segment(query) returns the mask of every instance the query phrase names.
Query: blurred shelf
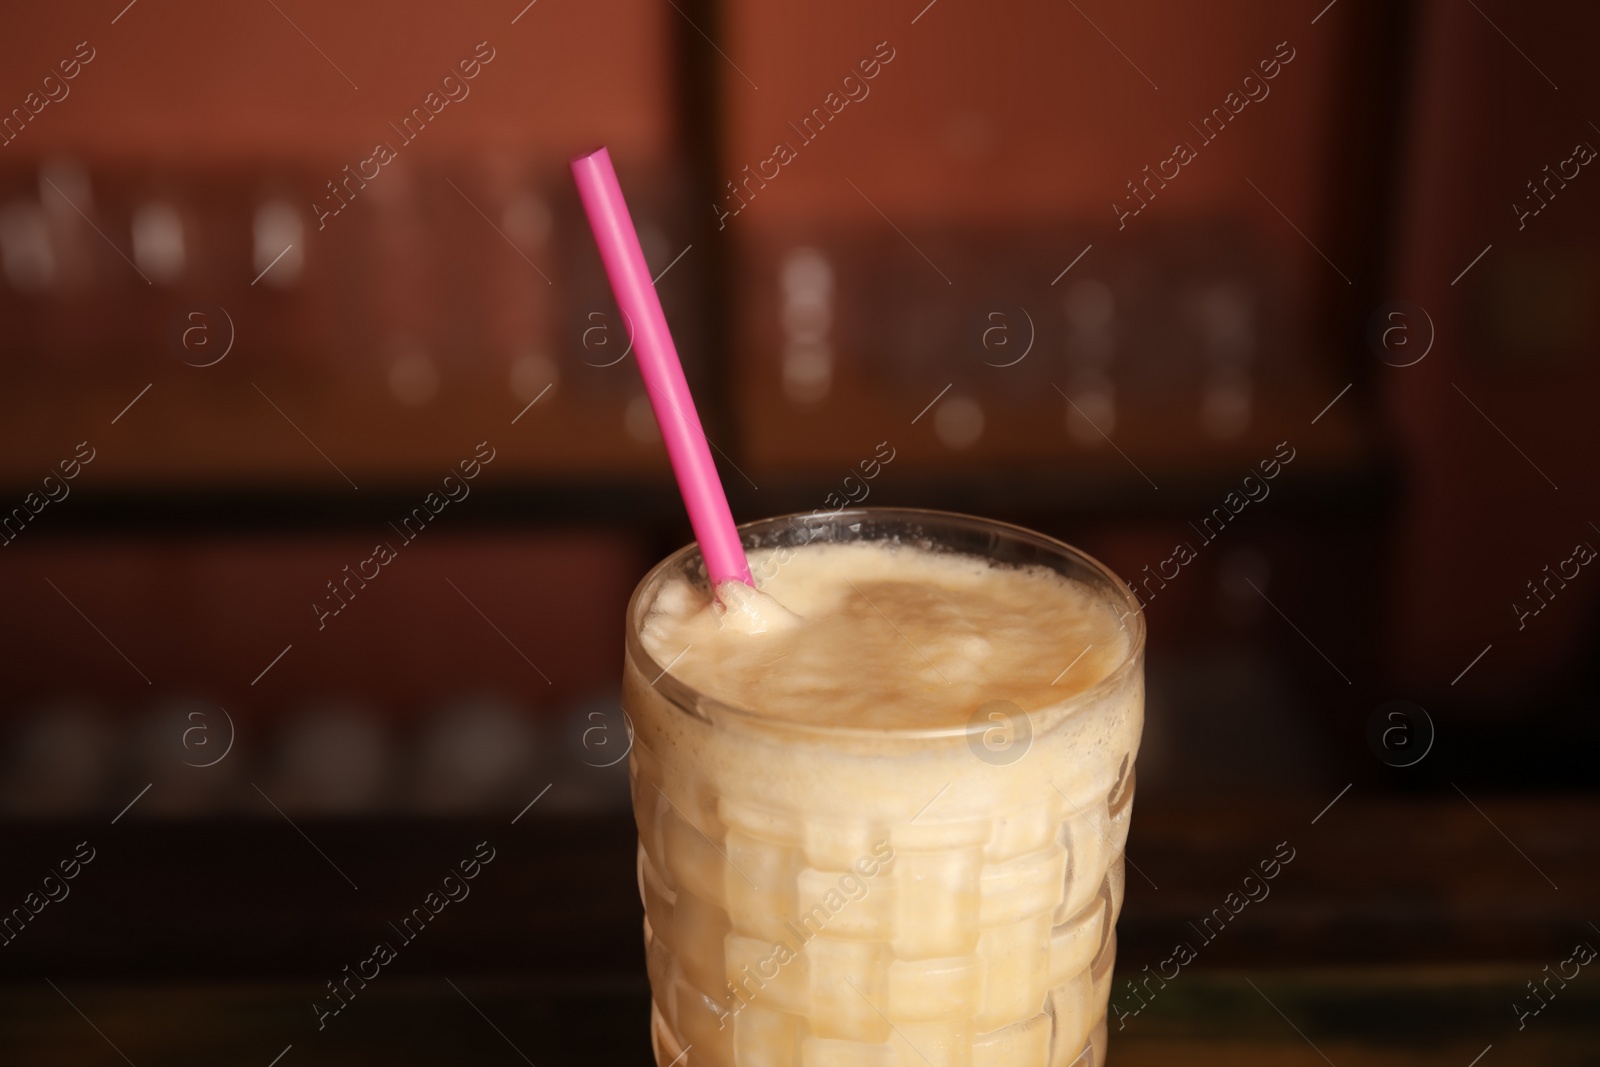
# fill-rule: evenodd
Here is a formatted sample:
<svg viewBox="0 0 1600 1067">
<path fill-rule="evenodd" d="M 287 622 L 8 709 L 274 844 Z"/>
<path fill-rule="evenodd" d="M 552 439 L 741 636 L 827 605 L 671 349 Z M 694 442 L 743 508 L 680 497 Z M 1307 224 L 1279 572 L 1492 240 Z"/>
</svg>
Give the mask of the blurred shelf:
<svg viewBox="0 0 1600 1067">
<path fill-rule="evenodd" d="M 914 451 L 883 470 L 861 506 L 922 507 L 1000 516 L 1025 514 L 1077 520 L 1191 518 L 1218 506 L 1272 449 L 1258 455 L 1242 452 L 1205 467 L 1173 463 L 1140 464 L 1159 491 L 1113 453 L 1114 465 L 1065 459 L 1058 464 L 1024 463 L 955 466 L 919 461 Z M 303 531 L 386 523 L 410 511 L 437 483 L 422 480 L 403 487 L 392 480 L 365 483 L 357 493 L 341 483 L 316 486 L 288 483 L 126 481 L 106 487 L 92 485 L 93 468 L 73 488 L 70 503 L 49 505 L 39 520 L 41 541 L 55 534 Z M 471 501 L 449 520 L 455 532 L 525 526 L 616 524 L 644 532 L 665 530 L 689 536 L 681 501 L 661 456 L 648 472 L 625 477 L 602 471 L 587 479 L 569 472 L 550 477 L 528 476 L 497 460 L 471 488 Z M 1398 470 L 1372 450 L 1327 462 L 1306 451 L 1270 487 L 1275 509 L 1300 514 L 1377 514 L 1398 488 Z M 734 513 L 740 520 L 833 507 L 828 498 L 842 499 L 856 459 L 872 457 L 871 442 L 861 454 L 832 471 L 746 467 L 750 480 L 724 462 L 721 470 Z M 32 486 L 10 485 L 0 488 L 19 499 Z"/>
<path fill-rule="evenodd" d="M 499 451 L 499 462 L 526 477 L 557 474 L 626 476 L 650 470 L 660 449 L 604 276 L 562 157 L 530 146 L 510 156 L 497 149 L 452 152 L 439 162 L 398 161 L 347 216 L 317 226 L 308 209 L 330 197 L 342 161 L 299 154 L 218 168 L 183 158 L 143 165 L 68 156 L 39 166 L 26 159 L 0 169 L 1 318 L 7 323 L 8 360 L 0 372 L 0 483 L 34 489 L 81 440 L 94 446 L 97 481 L 197 486 L 218 480 L 298 486 L 346 486 L 448 473 L 484 439 Z M 638 192 L 631 199 L 649 263 L 664 269 L 688 243 L 683 168 L 658 158 L 620 160 Z M 691 263 L 662 284 L 661 296 L 692 374 L 704 361 L 703 272 Z"/>
<path fill-rule="evenodd" d="M 460 697 L 501 697 L 540 714 L 615 688 L 624 608 L 637 580 L 655 557 L 627 530 L 566 525 L 541 531 L 461 536 L 447 510 L 409 542 L 386 523 L 303 536 L 264 536 L 248 527 L 223 537 L 101 536 L 86 542 L 30 528 L 7 548 L 7 565 L 0 569 L 0 598 L 33 609 L 27 624 L 9 634 L 0 673 L 0 709 L 52 716 L 66 706 L 82 704 L 115 720 L 141 719 L 176 700 L 199 699 L 220 704 L 239 719 L 246 749 L 269 738 L 249 720 L 310 711 L 329 702 L 386 720 L 431 715 Z M 180 773 L 201 757 L 169 748 L 161 759 Z M 81 639 L 95 635 L 85 616 L 117 645 L 89 649 Z M 84 746 L 60 738 L 68 754 Z"/>
<path fill-rule="evenodd" d="M 480 840 L 498 852 L 472 887 L 472 904 L 441 916 L 440 928 L 408 950 L 406 966 L 435 971 L 593 980 L 643 975 L 634 827 L 630 816 L 570 817 L 537 807 L 514 826 L 511 808 L 496 820 L 301 820 L 297 825 L 362 888 L 356 891 L 263 801 L 259 819 L 169 821 L 131 814 L 122 821 L 7 823 L 8 864 L 0 876 L 0 893 L 18 899 L 78 841 L 90 840 L 99 853 L 64 903 L 50 907 L 0 954 L 0 980 L 19 980 L 48 971 L 57 980 L 90 981 L 209 977 L 258 980 L 332 973 L 404 913 Z M 1596 938 L 1587 909 L 1600 892 L 1600 800 L 1478 796 L 1475 801 L 1495 826 L 1454 793 L 1432 799 L 1371 799 L 1358 790 L 1310 825 L 1327 796 L 1294 795 L 1141 807 L 1128 854 L 1160 890 L 1132 870 L 1119 927 L 1119 963 L 1131 971 L 1169 956 L 1175 939 L 1195 938 L 1187 923 L 1201 919 L 1285 840 L 1294 851 L 1265 897 L 1202 949 L 1203 967 L 1458 965 L 1564 959 L 1576 938 Z M 1496 832 L 1499 826 L 1562 888 L 1558 892 Z"/>
</svg>

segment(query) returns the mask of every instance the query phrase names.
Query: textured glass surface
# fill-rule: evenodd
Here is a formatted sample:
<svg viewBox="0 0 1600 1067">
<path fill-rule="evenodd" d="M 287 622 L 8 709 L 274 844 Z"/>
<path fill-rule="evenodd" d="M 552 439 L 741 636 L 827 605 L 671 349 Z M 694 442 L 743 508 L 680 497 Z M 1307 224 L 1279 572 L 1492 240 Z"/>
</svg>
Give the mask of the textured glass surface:
<svg viewBox="0 0 1600 1067">
<path fill-rule="evenodd" d="M 1096 1067 L 1105 1062 L 1106 1018 L 1143 702 L 1141 625 L 1124 669 L 1080 697 L 1029 716 L 1010 753 L 983 745 L 981 729 L 906 733 L 797 728 L 718 705 L 673 683 L 631 640 L 623 694 L 636 734 L 630 759 L 657 1064 L 782 1067 L 877 1065 Z M 1061 546 L 1061 570 L 1121 593 L 1111 575 Z M 916 514 L 919 534 L 939 539 L 942 515 Z"/>
</svg>

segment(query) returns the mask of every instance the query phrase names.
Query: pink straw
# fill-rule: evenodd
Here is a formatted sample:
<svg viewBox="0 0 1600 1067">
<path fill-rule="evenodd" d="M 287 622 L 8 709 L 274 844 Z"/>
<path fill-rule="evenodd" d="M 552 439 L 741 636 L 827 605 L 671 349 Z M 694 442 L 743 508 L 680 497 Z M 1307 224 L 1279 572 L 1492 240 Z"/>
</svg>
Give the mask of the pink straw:
<svg viewBox="0 0 1600 1067">
<path fill-rule="evenodd" d="M 572 171 L 618 306 L 629 324 L 640 370 L 713 587 L 731 579 L 753 584 L 745 555 L 650 274 L 608 152 L 604 147 L 572 160 Z"/>
</svg>

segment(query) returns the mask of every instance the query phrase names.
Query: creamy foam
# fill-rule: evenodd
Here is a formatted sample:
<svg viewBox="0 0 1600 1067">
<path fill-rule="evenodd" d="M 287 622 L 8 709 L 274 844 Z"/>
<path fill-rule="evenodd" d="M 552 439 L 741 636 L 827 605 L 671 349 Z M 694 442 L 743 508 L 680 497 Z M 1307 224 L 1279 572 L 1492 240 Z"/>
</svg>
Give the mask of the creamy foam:
<svg viewBox="0 0 1600 1067">
<path fill-rule="evenodd" d="M 664 583 L 640 632 L 650 656 L 684 682 L 711 697 L 777 719 L 815 724 L 884 728 L 937 727 L 964 724 L 974 709 L 990 701 L 1008 700 L 1030 713 L 1059 703 L 1103 681 L 1127 657 L 1129 634 L 1104 596 L 1045 567 L 1003 567 L 975 557 L 883 541 L 815 544 L 750 553 L 752 573 L 768 575 L 757 590 L 729 582 L 716 601 L 681 577 Z"/>
</svg>

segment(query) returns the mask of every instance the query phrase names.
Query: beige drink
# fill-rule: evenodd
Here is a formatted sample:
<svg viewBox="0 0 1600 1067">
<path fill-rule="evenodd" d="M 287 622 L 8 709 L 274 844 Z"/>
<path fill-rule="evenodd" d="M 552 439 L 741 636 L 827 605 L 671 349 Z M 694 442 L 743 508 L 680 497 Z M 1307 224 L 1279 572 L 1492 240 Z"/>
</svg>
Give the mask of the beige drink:
<svg viewBox="0 0 1600 1067">
<path fill-rule="evenodd" d="M 657 1064 L 834 1067 L 901 1064 L 1096 1067 L 1104 1062 L 1106 1013 L 1142 709 L 1142 619 L 1122 582 L 1086 557 L 1036 534 L 978 519 L 916 511 L 864 510 L 821 519 L 768 520 L 742 530 L 761 594 L 729 589 L 714 607 L 696 551 L 681 550 L 645 578 L 631 604 L 624 700 L 636 732 L 631 761 Z"/>
</svg>

